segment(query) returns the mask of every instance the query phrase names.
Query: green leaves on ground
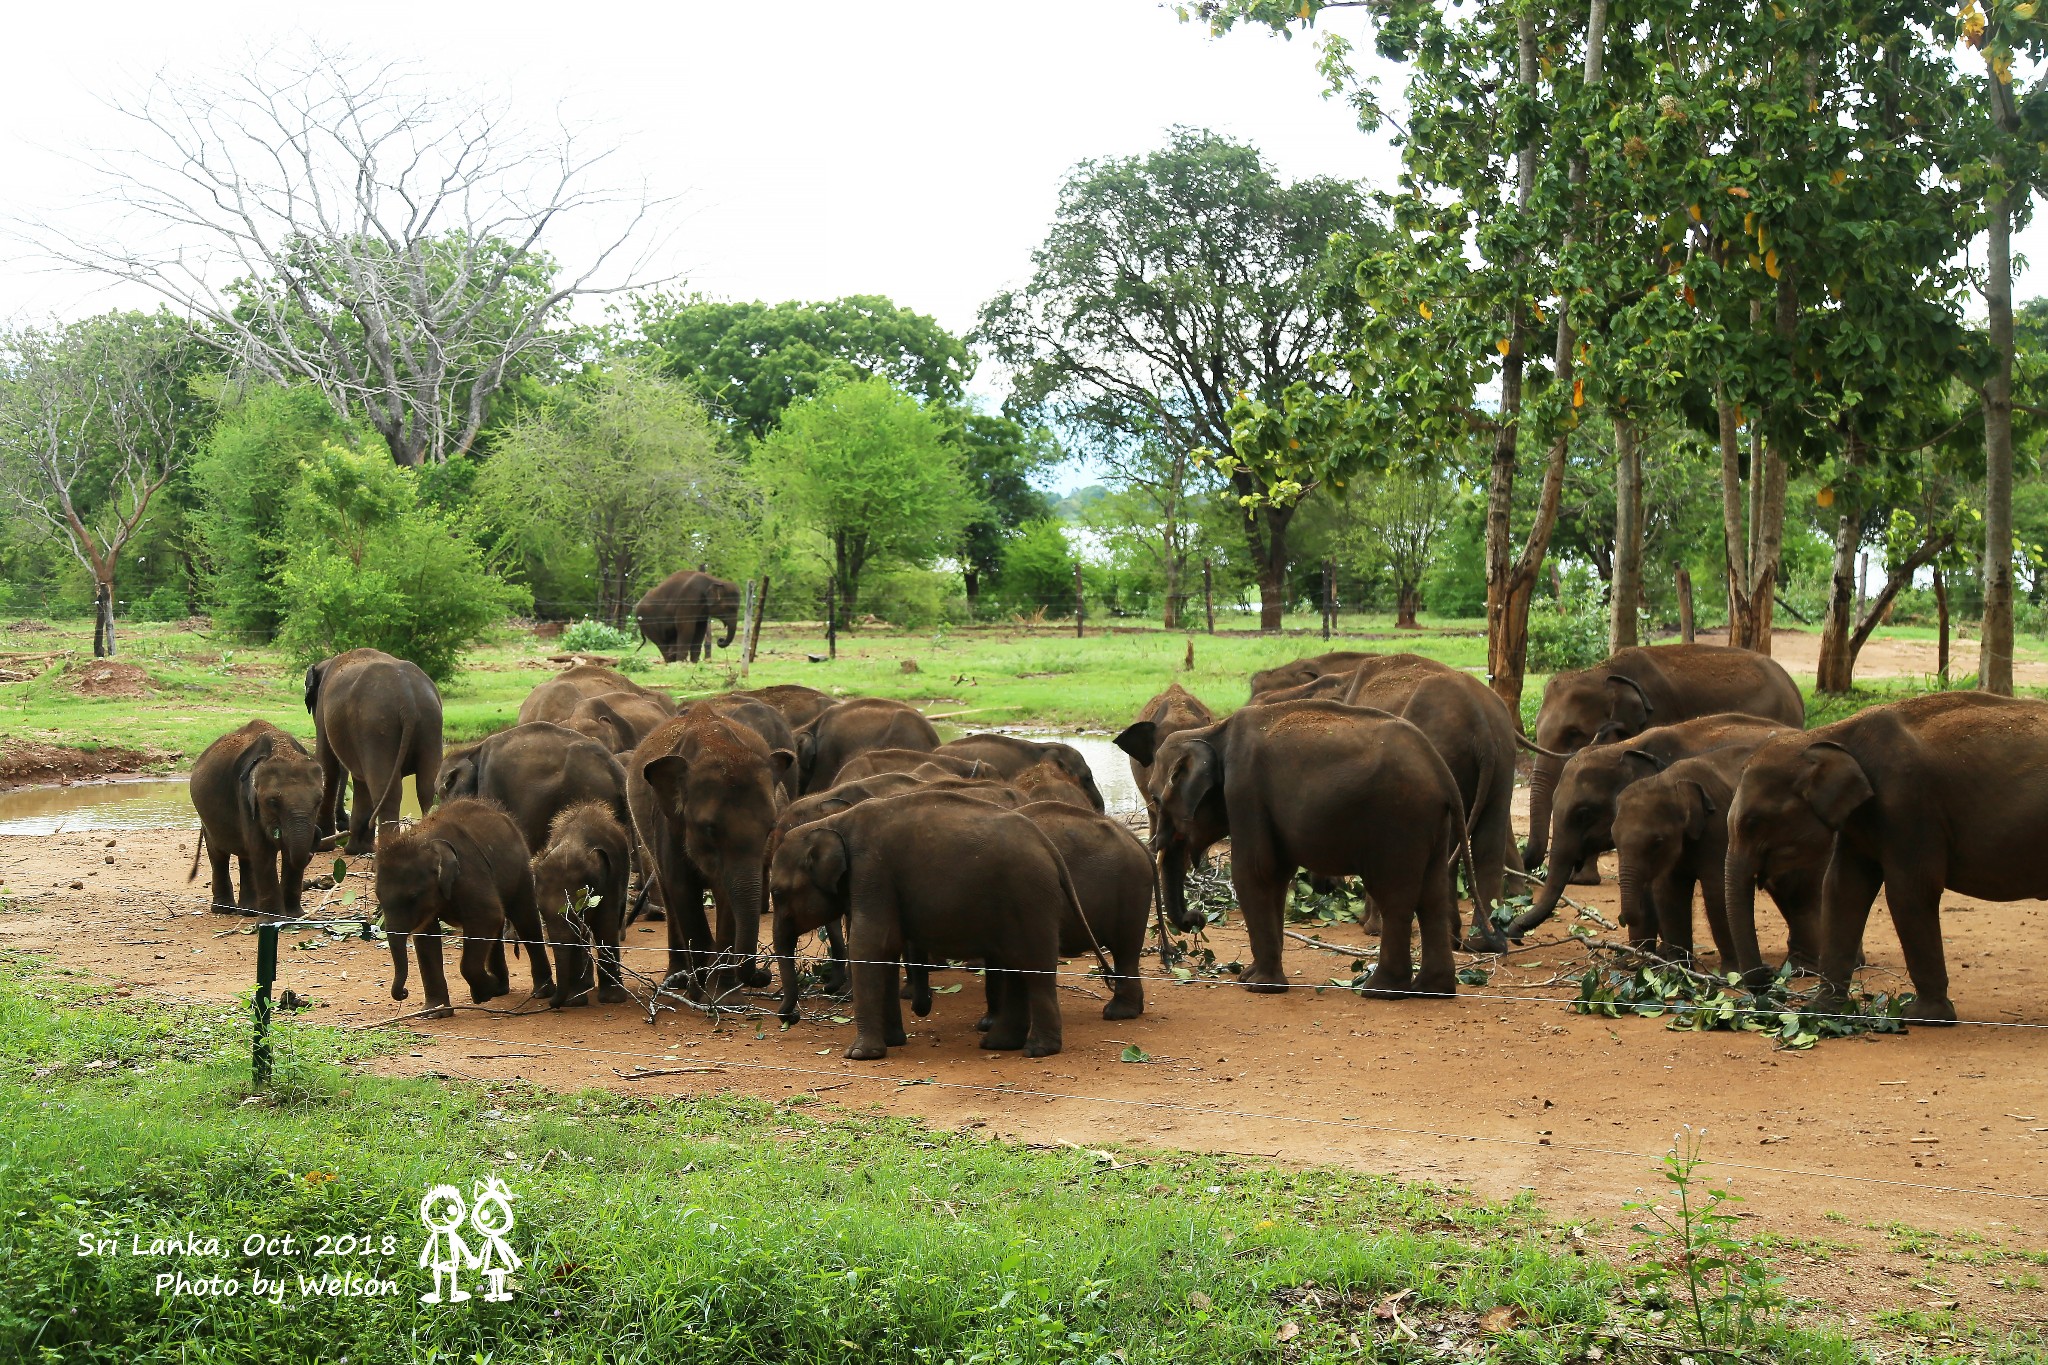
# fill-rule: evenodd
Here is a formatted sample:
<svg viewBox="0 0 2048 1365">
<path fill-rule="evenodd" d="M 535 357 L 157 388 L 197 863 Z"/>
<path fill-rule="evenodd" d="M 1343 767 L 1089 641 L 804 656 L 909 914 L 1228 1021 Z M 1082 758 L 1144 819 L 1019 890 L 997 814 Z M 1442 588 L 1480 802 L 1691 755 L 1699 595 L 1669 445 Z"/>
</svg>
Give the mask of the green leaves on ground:
<svg viewBox="0 0 2048 1365">
<path fill-rule="evenodd" d="M 1868 994 L 1854 990 L 1840 1007 L 1814 1008 L 1823 990 L 1818 985 L 1804 993 L 1791 990 L 1789 974 L 1783 971 L 1767 985 L 1753 992 L 1742 987 L 1734 973 L 1720 979 L 1673 964 L 1616 965 L 1612 962 L 1590 968 L 1580 978 L 1578 995 L 1570 1004 L 1575 1013 L 1615 1018 L 1628 1014 L 1651 1018 L 1668 1016 L 1667 1028 L 1682 1031 L 1740 1031 L 1772 1034 L 1782 1048 L 1798 1050 L 1812 1047 L 1821 1039 L 1868 1033 L 1904 1033 L 1903 1010 L 1912 995 Z"/>
</svg>

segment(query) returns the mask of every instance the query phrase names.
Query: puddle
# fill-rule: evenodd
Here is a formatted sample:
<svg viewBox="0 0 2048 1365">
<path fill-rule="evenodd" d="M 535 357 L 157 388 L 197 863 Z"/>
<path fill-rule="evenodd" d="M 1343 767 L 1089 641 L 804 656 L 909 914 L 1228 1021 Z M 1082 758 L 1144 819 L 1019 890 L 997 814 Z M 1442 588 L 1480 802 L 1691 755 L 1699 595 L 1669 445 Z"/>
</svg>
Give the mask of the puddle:
<svg viewBox="0 0 2048 1365">
<path fill-rule="evenodd" d="M 165 778 L 55 786 L 34 786 L 0 792 L 0 836 L 198 828 L 199 821 L 191 806 L 186 778 Z M 417 818 L 418 810 L 409 778 L 404 791 L 404 813 L 409 818 Z"/>
</svg>

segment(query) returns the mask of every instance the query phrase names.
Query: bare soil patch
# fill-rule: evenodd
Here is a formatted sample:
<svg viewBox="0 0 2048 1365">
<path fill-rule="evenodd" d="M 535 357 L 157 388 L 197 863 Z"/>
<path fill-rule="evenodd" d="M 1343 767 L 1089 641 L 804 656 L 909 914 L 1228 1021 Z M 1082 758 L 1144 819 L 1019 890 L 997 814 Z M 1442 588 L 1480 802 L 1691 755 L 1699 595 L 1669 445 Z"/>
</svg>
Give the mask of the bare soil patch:
<svg viewBox="0 0 2048 1365">
<path fill-rule="evenodd" d="M 153 692 L 148 673 L 138 665 L 115 660 L 97 659 L 69 665 L 66 670 L 72 677 L 71 686 L 79 695 L 96 698 L 136 699 L 151 696 Z"/>
<path fill-rule="evenodd" d="M 136 776 L 180 757 L 168 751 L 112 747 L 90 750 L 9 738 L 0 740 L 0 789 L 18 786 L 59 782 L 67 784 L 90 779 Z"/>
<path fill-rule="evenodd" d="M 1874 637 L 1859 651 L 1855 669 L 1858 680 L 1899 679 L 1931 681 L 1938 673 L 1938 647 L 1935 641 Z M 1773 632 L 1772 655 L 1793 675 L 1810 679 L 1817 673 L 1821 636 L 1816 630 L 1778 629 Z M 1978 641 L 1958 636 L 1951 641 L 1950 674 L 1952 682 L 1975 674 L 1977 663 Z M 2025 686 L 2048 686 L 2048 663 L 2016 660 L 2014 664 L 2015 683 Z M 1700 631 L 1696 638 L 1701 643 L 1726 644 L 1726 631 Z"/>
<path fill-rule="evenodd" d="M 2021 1325 L 2048 1318 L 2048 974 L 2037 949 L 2048 929 L 2046 903 L 1991 905 L 1950 896 L 1945 915 L 1955 1000 L 1973 1025 L 1822 1043 L 1810 1052 L 1782 1052 L 1758 1035 L 1672 1033 L 1659 1020 L 1576 1016 L 1562 1003 L 1587 954 L 1554 920 L 1481 986 L 1444 1001 L 1378 1002 L 1316 985 L 1350 973 L 1351 958 L 1290 942 L 1287 965 L 1302 989 L 1254 997 L 1230 980 L 1148 981 L 1146 1015 L 1124 1024 L 1102 1021 L 1097 988 L 1077 975 L 1065 993 L 1065 1051 L 1045 1060 L 982 1051 L 972 1024 L 982 1008 L 978 980 L 951 973 L 929 1019 L 907 1018 L 910 1042 L 880 1062 L 848 1063 L 848 1004 L 807 997 L 807 1020 L 786 1032 L 765 1015 L 713 1024 L 697 1014 L 663 1013 L 655 1024 L 630 1004 L 511 1014 L 520 996 L 443 1021 L 414 1021 L 415 1049 L 377 1064 L 387 1072 L 645 1093 L 735 1092 L 887 1112 L 1025 1142 L 1221 1151 L 1285 1163 L 1330 1163 L 1504 1197 L 1530 1192 L 1592 1250 L 1619 1256 L 1630 1240 L 1622 1202 L 1661 1185 L 1654 1164 L 1681 1125 L 1705 1126 L 1712 1176 L 1747 1196 L 1745 1230 L 1782 1239 L 1770 1253 L 1795 1290 L 1860 1319 L 1883 1309 L 1961 1307 L 1987 1321 Z M 0 944 L 91 970 L 116 995 L 230 1002 L 253 982 L 255 945 L 246 920 L 207 912 L 203 890 L 185 882 L 191 835 L 154 833 L 0 838 L 0 875 L 16 913 L 0 914 Z M 311 1023 L 371 1025 L 417 1006 L 389 999 L 390 960 L 384 945 L 302 931 L 287 935 L 277 986 L 312 998 Z M 1874 989 L 1904 986 L 1899 945 L 1881 914 L 1868 935 Z M 658 973 L 664 926 L 640 924 L 630 933 L 628 963 Z M 1241 932 L 1226 925 L 1211 935 L 1219 961 L 1249 955 Z M 1612 884 L 1572 893 L 1614 918 Z M 368 896 L 373 863 L 361 859 L 344 885 Z M 1365 943 L 1360 931 L 1329 929 L 1325 937 Z"/>
</svg>

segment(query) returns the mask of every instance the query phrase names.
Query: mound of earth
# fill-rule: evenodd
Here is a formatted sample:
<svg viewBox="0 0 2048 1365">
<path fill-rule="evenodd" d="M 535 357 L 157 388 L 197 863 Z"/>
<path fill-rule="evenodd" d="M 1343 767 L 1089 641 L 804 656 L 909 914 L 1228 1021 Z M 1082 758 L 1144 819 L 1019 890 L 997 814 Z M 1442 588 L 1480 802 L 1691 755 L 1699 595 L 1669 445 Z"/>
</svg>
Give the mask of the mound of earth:
<svg viewBox="0 0 2048 1365">
<path fill-rule="evenodd" d="M 110 747 L 88 750 L 15 739 L 0 740 L 0 788 L 103 777 L 115 774 L 135 773 L 174 760 L 178 755 L 164 751 Z"/>
<path fill-rule="evenodd" d="M 147 673 L 138 665 L 108 659 L 98 659 L 72 666 L 67 671 L 75 675 L 72 687 L 79 695 L 97 698 L 138 698 L 150 695 L 152 691 Z"/>
</svg>

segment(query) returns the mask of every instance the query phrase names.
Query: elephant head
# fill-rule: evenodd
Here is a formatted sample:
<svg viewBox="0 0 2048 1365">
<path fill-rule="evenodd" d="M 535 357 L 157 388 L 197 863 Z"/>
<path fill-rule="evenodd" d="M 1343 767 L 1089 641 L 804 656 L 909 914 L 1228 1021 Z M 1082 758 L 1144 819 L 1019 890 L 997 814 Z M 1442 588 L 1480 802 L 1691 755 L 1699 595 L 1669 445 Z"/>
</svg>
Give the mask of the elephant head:
<svg viewBox="0 0 2048 1365">
<path fill-rule="evenodd" d="M 707 617 L 722 622 L 725 627 L 725 638 L 718 643 L 720 648 L 730 647 L 738 629 L 741 611 L 741 596 L 739 588 L 734 584 L 720 580 L 713 580 L 708 596 L 707 607 Z"/>
<path fill-rule="evenodd" d="M 598 742 L 615 754 L 624 753 L 636 747 L 638 740 L 631 725 L 609 704 L 600 697 L 583 698 L 564 725 Z"/>
<path fill-rule="evenodd" d="M 1739 971 L 1752 983 L 1766 977 L 1755 928 L 1755 898 L 1758 882 L 1800 867 L 1826 864 L 1835 836 L 1857 808 L 1875 795 L 1869 776 L 1857 759 L 1840 744 L 1795 733 L 1772 738 L 1759 748 L 1744 769 L 1728 811 L 1729 846 L 1726 867 L 1726 908 Z"/>
<path fill-rule="evenodd" d="M 446 840 L 406 834 L 387 835 L 378 842 L 375 886 L 394 966 L 392 998 L 401 1002 L 407 998 L 409 966 L 407 946 L 409 936 L 428 930 L 441 919 L 453 919 L 453 899 L 462 867 L 455 847 Z"/>
<path fill-rule="evenodd" d="M 1166 910 L 1175 928 L 1190 932 L 1203 924 L 1203 915 L 1186 903 L 1186 876 L 1190 863 L 1228 833 L 1228 817 L 1224 799 L 1224 769 L 1222 725 L 1175 732 L 1152 749 L 1149 736 L 1133 736 L 1133 731 L 1153 723 L 1139 721 L 1118 737 L 1120 748 L 1127 736 L 1147 754 L 1147 798 L 1158 814 L 1151 836 L 1151 849 L 1158 861 Z"/>
<path fill-rule="evenodd" d="M 795 951 L 799 937 L 848 912 L 850 851 L 843 835 L 827 818 L 800 827 L 780 842 L 769 877 L 774 907 L 773 938 L 782 990 L 779 1013 L 784 1022 L 796 1022 L 800 987 L 795 970 Z"/>
<path fill-rule="evenodd" d="M 588 998 L 595 985 L 594 946 L 617 929 L 604 921 L 618 916 L 621 908 L 608 903 L 607 889 L 624 885 L 629 870 L 613 865 L 613 852 L 578 840 L 558 839 L 531 861 L 537 905 L 544 914 L 560 916 L 570 931 L 571 943 L 557 952 L 559 984 L 553 1001 L 557 1007 Z"/>
<path fill-rule="evenodd" d="M 460 798 L 480 797 L 484 763 L 483 746 L 479 743 L 451 750 L 444 756 L 436 785 L 437 804 Z"/>
<path fill-rule="evenodd" d="M 1622 675 L 1591 669 L 1556 675 L 1547 683 L 1537 723 L 1536 744 L 1550 753 L 1539 753 L 1532 770 L 1530 786 L 1530 839 L 1525 851 L 1525 865 L 1532 870 L 1547 861 L 1553 796 L 1566 759 L 1562 758 L 1598 742 L 1611 742 L 1632 737 L 1650 726 L 1654 708 L 1639 683 Z"/>
<path fill-rule="evenodd" d="M 319 815 L 325 780 L 321 765 L 295 745 L 268 738 L 251 743 L 237 759 L 234 771 L 244 825 L 259 846 L 265 844 L 278 850 L 286 870 L 285 885 L 293 900 L 284 907 L 287 913 L 296 913 L 297 874 L 310 861 L 318 836 Z"/>
<path fill-rule="evenodd" d="M 1645 888 L 1670 874 L 1687 847 L 1704 837 L 1717 806 L 1703 784 L 1693 779 L 1676 779 L 1675 773 L 1668 778 L 1637 782 L 1618 795 L 1612 827 L 1613 842 L 1618 853 L 1621 919 L 1634 944 L 1657 938 L 1657 915 L 1646 899 Z"/>
<path fill-rule="evenodd" d="M 1533 898 L 1531 906 L 1508 925 L 1507 936 L 1517 939 L 1552 915 L 1576 866 L 1614 846 L 1612 825 L 1616 800 L 1626 787 L 1657 772 L 1662 765 L 1655 756 L 1645 751 L 1604 744 L 1583 750 L 1560 764 L 1562 775 L 1555 784 L 1550 833 L 1553 843 L 1543 883 Z M 1537 832 L 1532 796 L 1532 839 Z"/>
<path fill-rule="evenodd" d="M 1106 812 L 1106 804 L 1092 774 L 1092 769 L 1083 755 L 1072 745 L 1059 742 L 1049 742 L 1042 745 L 1046 757 L 1072 777 L 1086 795 L 1093 809 L 1098 813 Z"/>
<path fill-rule="evenodd" d="M 317 714 L 317 702 L 322 680 L 325 672 L 333 659 L 317 662 L 309 667 L 306 674 L 304 690 L 304 703 L 309 714 Z"/>
</svg>

